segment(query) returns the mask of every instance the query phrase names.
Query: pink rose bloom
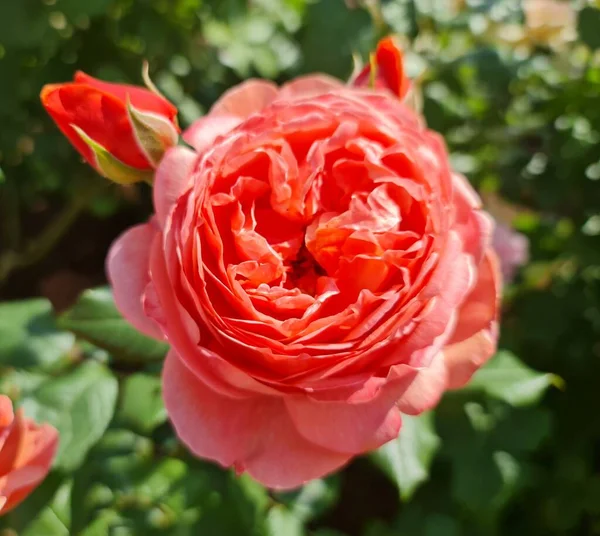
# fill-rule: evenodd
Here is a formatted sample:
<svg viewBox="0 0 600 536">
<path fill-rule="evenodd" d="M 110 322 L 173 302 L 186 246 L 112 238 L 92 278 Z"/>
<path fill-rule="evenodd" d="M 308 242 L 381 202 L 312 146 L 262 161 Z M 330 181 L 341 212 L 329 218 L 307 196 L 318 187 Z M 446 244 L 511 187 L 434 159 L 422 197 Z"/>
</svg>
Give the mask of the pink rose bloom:
<svg viewBox="0 0 600 536">
<path fill-rule="evenodd" d="M 529 242 L 526 236 L 518 232 L 503 224 L 496 224 L 493 236 L 493 246 L 499 258 L 502 275 L 505 282 L 510 282 L 514 279 L 517 269 L 528 262 L 529 256 Z"/>
<path fill-rule="evenodd" d="M 20 410 L 14 415 L 11 400 L 4 395 L 0 395 L 0 515 L 7 513 L 24 500 L 42 481 L 48 473 L 58 445 L 58 432 L 48 424 L 39 425 L 31 420 L 24 417 Z"/>
<path fill-rule="evenodd" d="M 446 389 L 461 387 L 495 351 L 500 280 L 490 241 L 493 224 L 467 180 L 451 171 L 443 140 L 390 91 L 351 87 L 324 75 L 304 76 L 280 88 L 267 81 L 250 80 L 227 92 L 205 117 L 198 120 L 183 136 L 193 148 L 171 148 L 158 168 L 154 185 L 155 217 L 125 232 L 112 247 L 106 264 L 118 307 L 138 330 L 171 343 L 162 376 L 165 405 L 179 438 L 198 456 L 247 472 L 268 487 L 290 489 L 334 471 L 355 456 L 376 448 L 399 435 L 402 413 L 414 415 L 434 407 Z"/>
</svg>

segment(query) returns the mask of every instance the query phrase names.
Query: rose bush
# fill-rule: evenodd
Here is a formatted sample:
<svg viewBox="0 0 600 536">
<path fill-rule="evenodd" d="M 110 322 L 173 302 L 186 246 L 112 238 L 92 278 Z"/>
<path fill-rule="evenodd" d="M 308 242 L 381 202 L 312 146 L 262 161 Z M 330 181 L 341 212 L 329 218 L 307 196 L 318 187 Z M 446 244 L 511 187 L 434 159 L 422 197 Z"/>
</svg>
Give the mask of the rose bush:
<svg viewBox="0 0 600 536">
<path fill-rule="evenodd" d="M 157 171 L 154 186 L 155 216 L 147 223 L 128 230 L 113 246 L 106 263 L 118 307 L 134 326 L 150 336 L 167 339 L 172 346 L 163 370 L 164 401 L 180 439 L 197 455 L 247 472 L 269 487 L 292 488 L 336 469 L 357 454 L 376 448 L 399 434 L 402 413 L 417 414 L 435 405 L 445 390 L 462 386 L 496 349 L 499 284 L 497 262 L 489 244 L 493 225 L 466 179 L 451 171 L 443 140 L 390 91 L 348 86 L 324 75 L 305 76 L 279 88 L 267 81 L 251 80 L 227 92 L 205 117 L 198 120 L 183 136 L 193 149 L 170 148 Z"/>
<path fill-rule="evenodd" d="M 14 415 L 11 400 L 4 395 L 0 395 L 0 515 L 7 513 L 18 505 L 38 486 L 48 473 L 58 445 L 58 432 L 48 424 L 39 425 L 31 420 L 24 417 L 20 410 Z"/>
</svg>

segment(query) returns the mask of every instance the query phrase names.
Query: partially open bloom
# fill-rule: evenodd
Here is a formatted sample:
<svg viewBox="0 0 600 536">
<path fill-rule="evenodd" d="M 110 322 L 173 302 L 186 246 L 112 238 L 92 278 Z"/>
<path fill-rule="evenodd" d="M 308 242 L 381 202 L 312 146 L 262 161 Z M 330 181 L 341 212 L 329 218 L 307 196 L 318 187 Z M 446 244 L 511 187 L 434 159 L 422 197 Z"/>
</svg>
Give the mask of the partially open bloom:
<svg viewBox="0 0 600 536">
<path fill-rule="evenodd" d="M 493 222 L 482 210 L 479 199 L 465 178 L 451 171 L 443 140 L 390 91 L 349 86 L 322 74 L 297 79 L 279 88 L 270 82 L 251 80 L 227 92 L 208 114 L 183 134 L 193 149 L 171 148 L 158 168 L 154 185 L 155 216 L 147 223 L 128 230 L 113 245 L 107 263 L 117 305 L 133 325 L 150 336 L 164 337 L 172 344 L 163 371 L 163 391 L 167 409 L 178 436 L 197 455 L 249 473 L 266 486 L 289 489 L 335 470 L 356 455 L 373 449 L 399 435 L 402 413 L 417 414 L 434 406 L 446 389 L 461 387 L 496 349 L 499 284 L 497 261 L 490 244 Z"/>
<path fill-rule="evenodd" d="M 78 71 L 73 83 L 53 84 L 44 87 L 41 94 L 42 104 L 61 130 L 88 163 L 104 176 L 116 182 L 124 184 L 151 178 L 154 169 L 167 149 L 177 143 L 179 129 L 176 121 L 177 109 L 162 97 L 146 89 L 129 85 L 106 83 Z"/>
<path fill-rule="evenodd" d="M 48 473 L 58 445 L 58 432 L 48 424 L 39 425 L 24 416 L 20 410 L 14 415 L 10 398 L 0 394 L 0 516 L 11 510 L 26 498 L 42 481 Z"/>
</svg>

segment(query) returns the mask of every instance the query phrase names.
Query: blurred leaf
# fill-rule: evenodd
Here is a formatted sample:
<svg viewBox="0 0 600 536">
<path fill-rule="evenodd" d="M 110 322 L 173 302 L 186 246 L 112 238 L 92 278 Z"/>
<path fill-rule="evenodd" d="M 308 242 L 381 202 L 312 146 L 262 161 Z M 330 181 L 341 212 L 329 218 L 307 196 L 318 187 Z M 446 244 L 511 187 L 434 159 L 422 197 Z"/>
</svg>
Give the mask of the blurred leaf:
<svg viewBox="0 0 600 536">
<path fill-rule="evenodd" d="M 584 8 L 579 12 L 578 21 L 578 31 L 580 39 L 593 50 L 596 50 L 600 48 L 600 34 L 599 30 L 600 26 L 600 9 L 589 6 Z"/>
<path fill-rule="evenodd" d="M 554 385 L 560 385 L 561 380 L 553 374 L 536 372 L 525 365 L 515 356 L 507 351 L 499 351 L 483 368 L 477 371 L 465 389 L 471 391 L 482 391 L 493 397 L 505 401 L 514 406 L 523 406 L 536 404 L 549 386 Z"/>
<path fill-rule="evenodd" d="M 51 503 L 47 506 L 28 524 L 27 529 L 19 533 L 22 536 L 69 536 L 71 533 L 69 529 L 70 525 L 70 518 L 69 505 L 72 481 L 66 481 L 56 492 Z"/>
<path fill-rule="evenodd" d="M 318 479 L 310 481 L 297 491 L 289 492 L 280 492 L 275 495 L 276 499 L 284 504 L 296 517 L 304 522 L 308 521 L 323 514 L 327 509 L 335 503 L 338 498 L 339 492 L 339 480 L 335 476 L 325 479 Z"/>
<path fill-rule="evenodd" d="M 3 529 L 12 529 L 22 536 L 69 536 L 69 530 L 70 520 L 68 500 L 70 493 L 70 482 L 64 480 L 64 476 L 52 471 L 35 491 L 23 502 L 12 511 L 0 517 L 0 534 L 4 535 Z M 8 532 L 7 536 L 12 533 Z"/>
<path fill-rule="evenodd" d="M 55 7 L 57 11 L 61 12 L 70 19 L 78 20 L 82 17 L 91 17 L 104 14 L 112 2 L 114 0 L 87 0 L 83 2 L 80 0 L 57 0 Z"/>
<path fill-rule="evenodd" d="M 46 370 L 55 368 L 71 349 L 74 343 L 74 338 L 72 334 L 57 330 L 50 302 L 44 299 L 33 299 L 31 300 L 9 302 L 0 304 L 0 366 L 24 368 L 38 367 Z"/>
<path fill-rule="evenodd" d="M 73 308 L 62 315 L 58 321 L 61 327 L 71 331 L 80 337 L 108 351 L 116 358 L 126 362 L 139 363 L 158 361 L 162 360 L 168 348 L 166 344 L 148 337 L 140 333 L 123 318 L 115 307 L 110 288 L 103 287 L 85 291 Z"/>
<path fill-rule="evenodd" d="M 373 44 L 374 36 L 368 13 L 362 9 L 348 9 L 343 0 L 328 0 L 309 4 L 307 12 L 307 18 L 305 27 L 300 35 L 300 45 L 305 57 L 302 67 L 304 72 L 324 72 L 345 80 L 352 73 L 352 54 L 356 51 L 366 56 Z M 366 42 L 361 43 L 361 39 Z"/>
<path fill-rule="evenodd" d="M 117 381 L 107 368 L 97 363 L 91 361 L 82 364 L 72 372 L 61 377 L 49 380 L 23 399 L 21 406 L 24 408 L 25 414 L 38 422 L 48 422 L 57 428 L 60 438 L 59 449 L 55 462 L 55 467 L 68 471 L 81 465 L 89 449 L 101 438 L 113 416 L 118 392 Z"/>
<path fill-rule="evenodd" d="M 51 36 L 52 30 L 47 21 L 48 11 L 46 7 L 41 10 L 36 4 L 35 0 L 21 0 L 17 2 L 5 1 L 0 3 L 0 41 L 5 46 L 24 48 L 38 45 Z M 23 31 L 26 27 L 27 31 Z"/>
<path fill-rule="evenodd" d="M 11 370 L 0 378 L 0 392 L 9 396 L 13 401 L 17 401 L 21 398 L 30 394 L 38 388 L 50 378 L 47 374 L 22 370 Z"/>
<path fill-rule="evenodd" d="M 166 421 L 167 415 L 162 399 L 161 386 L 160 378 L 146 374 L 139 373 L 129 376 L 125 382 L 123 389 L 121 408 L 119 414 L 120 418 L 132 426 L 137 431 L 144 433 L 150 433 L 156 427 Z"/>
<path fill-rule="evenodd" d="M 73 519 L 73 532 L 77 534 L 85 528 L 84 534 L 112 534 L 119 526 L 128 529 L 128 533 L 149 536 L 175 534 L 184 536 L 232 534 L 242 534 L 250 536 L 262 536 L 264 516 L 268 500 L 265 490 L 247 477 L 239 478 L 211 464 L 195 461 L 190 458 L 178 459 L 158 455 L 151 440 L 125 430 L 109 430 L 90 454 L 86 464 L 76 472 L 71 508 Z"/>
<path fill-rule="evenodd" d="M 434 429 L 433 413 L 425 413 L 419 416 L 402 415 L 402 426 L 398 438 L 389 442 L 372 453 L 372 457 L 376 464 L 382 468 L 398 487 L 402 500 L 408 500 L 420 484 L 429 478 L 429 469 L 440 444 L 440 440 Z"/>
<path fill-rule="evenodd" d="M 283 506 L 277 505 L 269 509 L 267 516 L 267 536 L 303 536 L 304 533 L 301 521 L 290 511 Z"/>
<path fill-rule="evenodd" d="M 504 403 L 491 400 L 486 406 L 472 401 L 462 404 L 466 393 L 458 393 L 446 399 L 438 409 L 438 429 L 443 440 L 441 454 L 451 461 L 453 477 L 451 481 L 452 497 L 480 519 L 493 517 L 524 484 L 528 477 L 525 467 L 526 455 L 536 449 L 549 434 L 550 424 L 548 413 L 536 408 L 514 408 Z"/>
</svg>

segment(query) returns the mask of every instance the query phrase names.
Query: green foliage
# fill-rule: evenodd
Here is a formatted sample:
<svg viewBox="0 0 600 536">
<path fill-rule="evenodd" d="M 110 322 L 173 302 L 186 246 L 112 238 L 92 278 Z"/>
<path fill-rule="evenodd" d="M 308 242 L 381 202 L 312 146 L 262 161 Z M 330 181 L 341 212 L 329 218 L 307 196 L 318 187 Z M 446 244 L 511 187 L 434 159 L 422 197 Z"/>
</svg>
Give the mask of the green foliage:
<svg viewBox="0 0 600 536">
<path fill-rule="evenodd" d="M 80 337 L 111 353 L 115 359 L 130 363 L 161 361 L 164 357 L 168 347 L 163 343 L 142 335 L 123 319 L 116 309 L 112 298 L 112 294 L 109 288 L 99 288 L 85 291 L 76 304 L 59 318 L 59 323 L 62 328 L 71 331 Z"/>
<path fill-rule="evenodd" d="M 118 389 L 117 380 L 103 365 L 90 361 L 82 364 L 72 372 L 66 373 L 58 378 L 49 378 L 20 402 L 27 415 L 37 422 L 49 422 L 59 431 L 60 443 L 55 465 L 59 469 L 69 471 L 81 465 L 88 451 L 103 435 L 113 417 Z"/>
<path fill-rule="evenodd" d="M 52 312 L 52 305 L 46 300 L 40 298 L 19 302 L 11 302 L 0 304 L 0 367 L 8 367 L 31 368 L 36 367 L 46 370 L 55 366 L 72 346 L 74 341 L 73 335 L 63 331 L 58 331 Z"/>
<path fill-rule="evenodd" d="M 12 299 L 0 304 L 0 387 L 28 416 L 55 424 L 61 435 L 60 452 L 51 475 L 21 506 L 0 519 L 0 533 L 9 528 L 21 536 L 193 535 L 316 536 L 495 536 L 509 534 L 536 536 L 597 535 L 600 509 L 598 382 L 600 375 L 600 156 L 597 149 L 600 138 L 600 4 L 595 0 L 572 2 L 578 13 L 574 43 L 545 42 L 523 33 L 517 43 L 504 37 L 524 25 L 521 3 L 514 0 L 365 0 L 353 10 L 342 0 L 5 0 L 0 7 L 0 296 Z M 447 394 L 434 411 L 420 417 L 405 416 L 401 436 L 334 477 L 312 482 L 293 493 L 268 492 L 252 480 L 191 458 L 172 432 L 160 395 L 160 367 L 168 346 L 138 333 L 119 316 L 107 287 L 85 291 L 71 308 L 55 317 L 47 299 L 20 299 L 43 294 L 55 299 L 101 282 L 107 245 L 123 229 L 150 216 L 152 198 L 145 184 L 125 189 L 107 185 L 98 193 L 94 175 L 51 123 L 37 100 L 43 84 L 69 80 L 77 68 L 106 79 L 139 84 L 142 60 L 149 59 L 153 81 L 179 107 L 182 126 L 189 125 L 228 88 L 245 78 L 260 76 L 283 82 L 299 74 L 320 70 L 344 79 L 351 73 L 353 52 L 365 58 L 378 37 L 392 31 L 400 34 L 407 46 L 407 69 L 419 78 L 427 124 L 445 135 L 454 167 L 470 177 L 497 218 L 513 225 L 530 239 L 532 260 L 505 289 L 500 351 L 463 390 Z M 69 284 L 50 293 L 47 278 L 67 269 Z M 49 236 L 39 232 L 58 221 Z"/>
<path fill-rule="evenodd" d="M 416 417 L 403 415 L 401 433 L 397 439 L 388 443 L 373 453 L 373 459 L 397 485 L 402 499 L 408 500 L 419 485 L 428 478 L 430 466 L 434 456 L 439 447 L 439 438 L 435 432 L 432 413 L 426 413 Z"/>
</svg>

